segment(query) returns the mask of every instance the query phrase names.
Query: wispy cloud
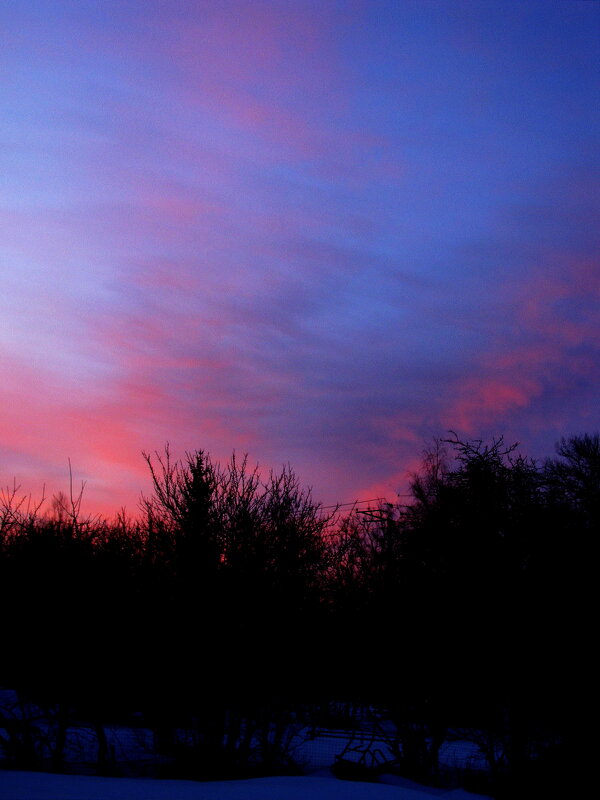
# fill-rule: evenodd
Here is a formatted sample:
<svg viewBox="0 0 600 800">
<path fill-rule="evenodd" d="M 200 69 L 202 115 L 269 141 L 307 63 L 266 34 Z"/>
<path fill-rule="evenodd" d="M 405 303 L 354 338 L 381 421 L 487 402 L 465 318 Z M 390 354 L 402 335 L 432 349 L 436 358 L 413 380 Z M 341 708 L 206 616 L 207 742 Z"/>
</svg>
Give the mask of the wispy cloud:
<svg viewBox="0 0 600 800">
<path fill-rule="evenodd" d="M 506 432 L 543 456 L 562 433 L 593 426 L 600 375 L 596 115 L 594 4 L 549 9 L 546 3 L 528 3 L 518 13 L 496 4 L 382 4 L 240 3 L 215 4 L 79 3 L 64 8 L 42 2 L 3 10 L 0 152 L 0 255 L 3 277 L 0 311 L 1 400 L 0 447 L 8 479 L 62 481 L 68 456 L 88 481 L 89 502 L 99 508 L 134 503 L 147 482 L 140 453 L 171 442 L 177 451 L 203 446 L 223 460 L 237 447 L 269 467 L 290 461 L 327 503 L 403 488 L 425 441 L 453 426 L 469 436 Z"/>
</svg>

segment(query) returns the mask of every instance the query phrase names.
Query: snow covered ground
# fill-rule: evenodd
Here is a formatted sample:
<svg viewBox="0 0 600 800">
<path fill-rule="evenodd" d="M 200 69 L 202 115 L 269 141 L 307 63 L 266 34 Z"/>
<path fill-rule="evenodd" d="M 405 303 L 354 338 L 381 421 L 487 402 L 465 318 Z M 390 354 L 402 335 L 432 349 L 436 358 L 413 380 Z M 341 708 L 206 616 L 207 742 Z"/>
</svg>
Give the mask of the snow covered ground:
<svg viewBox="0 0 600 800">
<path fill-rule="evenodd" d="M 309 774 L 304 777 L 277 777 L 238 781 L 202 782 L 145 778 L 102 778 L 86 775 L 68 775 L 0 770 L 0 800 L 299 800 L 307 797 L 313 800 L 427 800 L 437 796 L 457 800 L 475 800 L 478 796 L 457 788 L 453 790 L 424 787 L 397 776 L 381 775 L 379 783 L 363 783 L 338 780 L 332 776 L 331 766 L 342 752 L 346 761 L 358 760 L 366 749 L 374 764 L 390 763 L 394 757 L 385 738 L 375 739 L 372 732 L 358 730 L 353 733 L 325 729 L 311 732 L 303 728 L 297 731 L 293 743 L 293 757 Z M 124 772 L 128 765 L 133 765 L 132 774 L 150 774 L 160 761 L 155 752 L 153 734 L 149 729 L 114 725 L 105 727 L 104 731 L 110 752 Z M 95 768 L 98 744 L 94 729 L 82 725 L 72 725 L 68 731 L 66 749 L 68 764 L 82 771 Z M 28 719 L 34 726 L 42 743 L 51 737 L 46 736 L 48 723 L 42 710 L 30 704 L 20 704 L 14 692 L 0 689 L 0 708 L 6 721 Z M 448 741 L 439 756 L 442 767 L 477 767 L 481 755 L 472 741 Z M 7 738 L 7 731 L 0 728 L 0 756 L 2 737 Z"/>
<path fill-rule="evenodd" d="M 235 781 L 199 783 L 191 781 L 71 776 L 30 772 L 0 771 L 0 799 L 5 800 L 304 800 L 308 798 L 312 800 L 431 800 L 435 797 L 451 800 L 474 800 L 481 797 L 459 789 L 450 791 L 424 788 L 396 778 L 395 785 L 388 783 L 365 783 L 342 781 L 327 777 L 280 777 Z"/>
</svg>

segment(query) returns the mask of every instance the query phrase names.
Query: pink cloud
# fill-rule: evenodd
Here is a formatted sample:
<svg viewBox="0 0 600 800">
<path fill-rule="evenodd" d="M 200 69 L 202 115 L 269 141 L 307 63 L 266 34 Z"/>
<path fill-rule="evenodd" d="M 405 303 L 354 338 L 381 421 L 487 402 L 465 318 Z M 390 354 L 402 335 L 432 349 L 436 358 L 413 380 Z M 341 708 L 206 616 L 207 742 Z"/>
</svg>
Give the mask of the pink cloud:
<svg viewBox="0 0 600 800">
<path fill-rule="evenodd" d="M 445 412 L 448 426 L 454 425 L 474 436 L 482 426 L 506 416 L 507 414 L 526 407 L 540 391 L 537 381 L 521 379 L 517 384 L 490 377 L 480 378 L 466 378 L 462 380 L 457 399 L 453 401 Z"/>
<path fill-rule="evenodd" d="M 120 504 L 134 505 L 140 489 L 145 483 L 141 461 L 135 457 L 141 450 L 139 437 L 129 425 L 110 409 L 102 406 L 82 408 L 65 398 L 57 376 L 45 373 L 40 367 L 30 368 L 3 359 L 2 368 L 4 374 L 11 373 L 18 386 L 1 386 L 0 397 L 4 411 L 0 423 L 0 439 L 2 446 L 20 454 L 21 466 L 20 474 L 2 474 L 2 481 L 10 483 L 14 477 L 24 490 L 41 493 L 41 484 L 45 482 L 47 497 L 68 487 L 68 460 L 73 466 L 76 489 L 81 476 L 89 482 L 85 495 L 86 508 L 112 514 Z"/>
<path fill-rule="evenodd" d="M 443 418 L 472 435 L 494 422 L 500 428 L 508 424 L 538 427 L 535 416 L 541 414 L 547 424 L 564 425 L 564 413 L 556 415 L 548 406 L 549 398 L 563 405 L 569 401 L 573 385 L 581 381 L 593 381 L 598 374 L 598 356 L 600 352 L 600 326 L 597 311 L 597 302 L 600 297 L 600 275 L 592 262 L 576 258 L 568 252 L 546 253 L 545 267 L 531 270 L 517 282 L 503 287 L 502 308 L 507 316 L 505 323 L 491 339 L 489 346 L 478 355 L 470 376 L 457 378 L 451 393 L 451 401 L 444 407 Z"/>
</svg>

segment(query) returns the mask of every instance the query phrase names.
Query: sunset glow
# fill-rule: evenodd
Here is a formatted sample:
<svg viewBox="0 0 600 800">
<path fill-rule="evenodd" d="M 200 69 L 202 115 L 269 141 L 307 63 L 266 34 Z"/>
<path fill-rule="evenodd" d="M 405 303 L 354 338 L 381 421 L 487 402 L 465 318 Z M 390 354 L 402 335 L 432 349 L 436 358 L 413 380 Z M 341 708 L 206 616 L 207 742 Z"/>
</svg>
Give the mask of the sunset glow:
<svg viewBox="0 0 600 800">
<path fill-rule="evenodd" d="M 503 434 L 533 456 L 549 456 L 560 436 L 600 428 L 600 295 L 598 177 L 600 2 L 391 1 L 267 0 L 187 2 L 152 0 L 29 0 L 0 7 L 0 403 L 0 484 L 19 482 L 28 493 L 52 493 L 68 486 L 70 458 L 76 481 L 86 480 L 86 509 L 109 514 L 125 504 L 131 512 L 150 483 L 141 453 L 170 445 L 174 453 L 203 448 L 224 462 L 235 448 L 268 469 L 290 463 L 317 499 L 327 504 L 406 491 L 406 478 L 427 442 L 451 428 L 468 437 Z"/>
</svg>

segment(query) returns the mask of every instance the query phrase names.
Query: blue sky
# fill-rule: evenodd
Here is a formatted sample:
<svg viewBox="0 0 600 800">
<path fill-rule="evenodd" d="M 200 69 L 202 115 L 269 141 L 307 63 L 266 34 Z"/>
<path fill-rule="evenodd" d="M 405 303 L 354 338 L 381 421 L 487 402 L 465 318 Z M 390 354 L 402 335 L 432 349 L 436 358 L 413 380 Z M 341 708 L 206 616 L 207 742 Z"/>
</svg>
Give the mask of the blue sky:
<svg viewBox="0 0 600 800">
<path fill-rule="evenodd" d="M 547 456 L 560 435 L 597 430 L 600 369 L 598 150 L 600 6 L 599 2 L 203 2 L 31 2 L 0 5 L 0 366 L 3 371 L 0 453 L 3 482 L 17 478 L 29 492 L 65 487 L 68 457 L 86 484 L 90 508 L 134 507 L 147 479 L 140 453 L 171 443 L 176 452 L 203 447 L 222 460 L 235 448 L 267 468 L 289 462 L 325 503 L 401 492 L 427 441 L 453 427 L 466 437 L 504 434 L 533 455 Z"/>
</svg>

